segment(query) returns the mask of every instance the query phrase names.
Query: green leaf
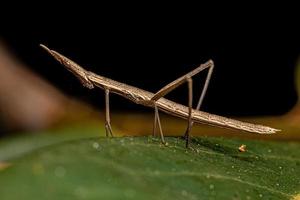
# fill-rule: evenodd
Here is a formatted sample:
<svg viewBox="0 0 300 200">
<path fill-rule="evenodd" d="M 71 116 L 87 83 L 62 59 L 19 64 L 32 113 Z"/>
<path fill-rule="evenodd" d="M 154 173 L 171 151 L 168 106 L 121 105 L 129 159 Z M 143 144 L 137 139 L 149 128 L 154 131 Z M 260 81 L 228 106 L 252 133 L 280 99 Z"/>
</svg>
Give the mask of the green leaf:
<svg viewBox="0 0 300 200">
<path fill-rule="evenodd" d="M 93 138 L 85 139 L 74 139 L 69 140 L 66 139 L 32 149 L 25 154 L 6 158 L 6 162 L 10 162 L 10 166 L 0 171 L 0 191 L 1 199 L 109 199 L 254 199 L 296 199 L 300 191 L 300 144 L 260 141 L 249 141 L 237 139 L 230 139 L 201 137 L 192 139 L 190 149 L 184 148 L 184 142 L 181 138 L 167 137 L 168 146 L 161 145 L 159 139 L 150 137 Z M 247 151 L 243 153 L 239 152 L 238 147 L 242 144 L 247 144 Z"/>
<path fill-rule="evenodd" d="M 100 136 L 104 136 L 103 127 L 93 123 L 89 123 L 88 125 L 84 124 L 73 125 L 62 128 L 40 132 L 32 134 L 28 133 L 24 133 L 13 137 L 7 138 L 4 140 L 0 140 L 0 162 L 1 162 L 15 158 L 31 152 L 39 148 L 59 143 L 66 141 L 84 138 L 91 137 Z"/>
</svg>

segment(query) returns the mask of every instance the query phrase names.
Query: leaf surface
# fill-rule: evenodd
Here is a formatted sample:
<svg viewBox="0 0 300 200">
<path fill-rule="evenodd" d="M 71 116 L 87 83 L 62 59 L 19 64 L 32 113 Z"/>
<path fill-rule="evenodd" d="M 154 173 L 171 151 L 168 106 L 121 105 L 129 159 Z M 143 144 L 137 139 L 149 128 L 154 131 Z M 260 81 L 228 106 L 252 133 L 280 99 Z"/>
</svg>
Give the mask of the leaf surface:
<svg viewBox="0 0 300 200">
<path fill-rule="evenodd" d="M 10 162 L 10 166 L 0 171 L 0 189 L 1 199 L 53 199 L 294 199 L 300 192 L 300 144 L 296 143 L 262 141 L 201 137 L 193 138 L 189 150 L 185 149 L 182 139 L 174 137 L 167 137 L 168 146 L 161 145 L 157 138 L 149 137 L 127 137 L 113 138 L 93 137 L 88 139 L 77 139 L 65 140 L 36 148 L 22 155 L 7 158 L 5 162 Z M 243 153 L 238 152 L 238 147 L 242 144 L 247 144 L 247 151 Z"/>
</svg>

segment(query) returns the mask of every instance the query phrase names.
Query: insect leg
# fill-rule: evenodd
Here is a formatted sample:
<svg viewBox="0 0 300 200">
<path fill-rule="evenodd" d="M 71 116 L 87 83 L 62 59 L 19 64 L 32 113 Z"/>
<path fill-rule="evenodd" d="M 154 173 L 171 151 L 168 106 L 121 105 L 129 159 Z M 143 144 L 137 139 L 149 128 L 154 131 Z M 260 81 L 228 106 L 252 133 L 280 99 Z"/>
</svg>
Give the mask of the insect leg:
<svg viewBox="0 0 300 200">
<path fill-rule="evenodd" d="M 187 149 L 189 145 L 190 133 L 192 126 L 192 109 L 193 93 L 193 88 L 192 79 L 190 78 L 187 79 L 188 83 L 188 104 L 189 110 L 188 121 L 188 125 L 187 129 L 185 133 L 186 147 Z"/>
<path fill-rule="evenodd" d="M 211 77 L 213 71 L 214 65 L 213 63 L 209 68 L 209 69 L 206 79 L 205 84 L 202 91 L 197 105 L 196 110 L 199 110 L 201 106 L 207 90 Z"/>
<path fill-rule="evenodd" d="M 153 136 L 157 135 L 156 134 L 157 122 L 157 114 L 155 109 L 154 118 L 153 131 Z"/>
<path fill-rule="evenodd" d="M 206 79 L 203 89 L 200 96 L 199 100 L 197 104 L 196 110 L 200 110 L 202 104 L 210 81 L 214 66 L 214 64 L 212 64 L 209 68 L 209 69 Z M 193 123 L 192 121 L 191 124 L 190 123 L 186 131 L 185 135 L 187 135 L 187 131 L 188 132 L 192 129 Z"/>
<path fill-rule="evenodd" d="M 214 64 L 212 60 L 210 60 L 205 63 L 200 65 L 200 66 L 188 73 L 180 77 L 172 82 L 168 84 L 162 88 L 156 93 L 154 95 L 151 99 L 151 100 L 156 101 L 170 92 L 176 88 L 180 85 L 181 85 L 185 82 L 186 82 L 188 78 L 192 78 L 193 76 L 206 69 L 207 68 L 211 68 L 215 65 Z M 210 73 L 211 75 L 212 70 L 209 71 L 211 71 Z"/>
<path fill-rule="evenodd" d="M 199 99 L 196 109 L 199 110 L 201 106 L 207 90 L 210 81 L 214 66 L 213 60 L 209 60 L 209 61 L 205 63 L 200 65 L 200 66 L 188 73 L 180 77 L 167 85 L 161 89 L 156 93 L 155 92 L 154 96 L 150 99 L 155 102 L 176 88 L 182 84 L 187 81 L 188 82 L 189 92 L 189 103 L 188 126 L 185 132 L 186 145 L 188 148 L 189 142 L 189 136 L 193 125 L 192 116 L 192 101 L 193 97 L 192 88 L 192 77 L 207 68 L 209 69 L 206 79 L 205 84 Z"/>
<path fill-rule="evenodd" d="M 108 137 L 109 135 L 113 137 L 112 128 L 111 129 L 110 118 L 109 102 L 109 89 L 105 89 L 105 124 L 106 136 Z"/>
<path fill-rule="evenodd" d="M 201 106 L 207 90 L 212 73 L 214 68 L 214 64 L 212 62 L 212 64 L 209 68 L 208 74 L 207 74 L 204 86 L 202 91 L 197 105 L 196 110 L 199 110 Z M 185 132 L 186 145 L 188 148 L 189 137 L 189 133 L 191 130 L 193 126 L 193 121 L 190 121 L 191 116 L 190 113 L 190 105 L 189 106 L 189 121 L 188 126 Z M 190 90 L 193 90 L 191 89 L 190 88 L 190 82 L 189 84 L 189 96 L 190 94 Z M 190 101 L 189 99 L 189 105 L 190 103 Z"/>
<path fill-rule="evenodd" d="M 159 129 L 161 140 L 163 144 L 167 144 L 166 143 L 164 139 L 164 136 L 162 130 L 160 119 L 157 106 L 155 102 L 154 106 L 155 108 L 155 113 L 157 121 L 157 122 Z"/>
</svg>

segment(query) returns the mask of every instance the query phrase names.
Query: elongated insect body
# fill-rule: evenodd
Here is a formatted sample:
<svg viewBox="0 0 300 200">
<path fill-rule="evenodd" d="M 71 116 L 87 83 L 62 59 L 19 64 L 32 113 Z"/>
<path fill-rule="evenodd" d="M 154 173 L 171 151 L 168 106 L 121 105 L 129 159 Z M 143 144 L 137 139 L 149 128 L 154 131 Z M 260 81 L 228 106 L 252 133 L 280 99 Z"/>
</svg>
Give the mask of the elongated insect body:
<svg viewBox="0 0 300 200">
<path fill-rule="evenodd" d="M 173 86 L 171 85 L 170 87 L 155 94 L 123 83 L 118 82 L 113 80 L 96 74 L 86 70 L 71 60 L 55 51 L 51 50 L 42 44 L 41 46 L 57 60 L 62 64 L 78 78 L 84 86 L 91 89 L 95 87 L 95 86 L 111 92 L 122 96 L 134 102 L 135 103 L 154 108 L 156 105 L 159 110 L 171 115 L 185 119 L 188 119 L 189 115 L 189 107 L 182 105 L 161 97 L 157 98 L 161 93 L 165 94 L 171 90 Z M 240 130 L 249 132 L 253 133 L 264 134 L 271 134 L 281 130 L 276 129 L 266 126 L 249 123 L 236 120 L 212 114 L 194 109 L 192 109 L 191 114 L 192 122 L 197 123 L 227 128 Z M 191 72 L 175 81 L 179 82 L 183 82 L 185 78 L 189 78 L 195 74 L 198 73 L 197 68 Z M 213 61 L 209 61 L 199 67 L 199 71 L 209 66 Z"/>
</svg>

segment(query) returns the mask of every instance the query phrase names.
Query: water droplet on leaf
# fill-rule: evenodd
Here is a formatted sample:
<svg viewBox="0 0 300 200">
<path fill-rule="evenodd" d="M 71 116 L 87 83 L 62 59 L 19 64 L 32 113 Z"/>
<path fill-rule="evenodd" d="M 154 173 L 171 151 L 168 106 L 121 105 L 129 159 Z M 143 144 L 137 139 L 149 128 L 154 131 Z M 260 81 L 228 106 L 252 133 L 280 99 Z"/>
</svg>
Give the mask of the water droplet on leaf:
<svg viewBox="0 0 300 200">
<path fill-rule="evenodd" d="M 268 153 L 271 153 L 273 151 L 270 149 L 268 149 Z"/>
<path fill-rule="evenodd" d="M 92 148 L 98 149 L 100 145 L 96 142 L 94 142 L 92 146 L 94 147 Z"/>
</svg>

